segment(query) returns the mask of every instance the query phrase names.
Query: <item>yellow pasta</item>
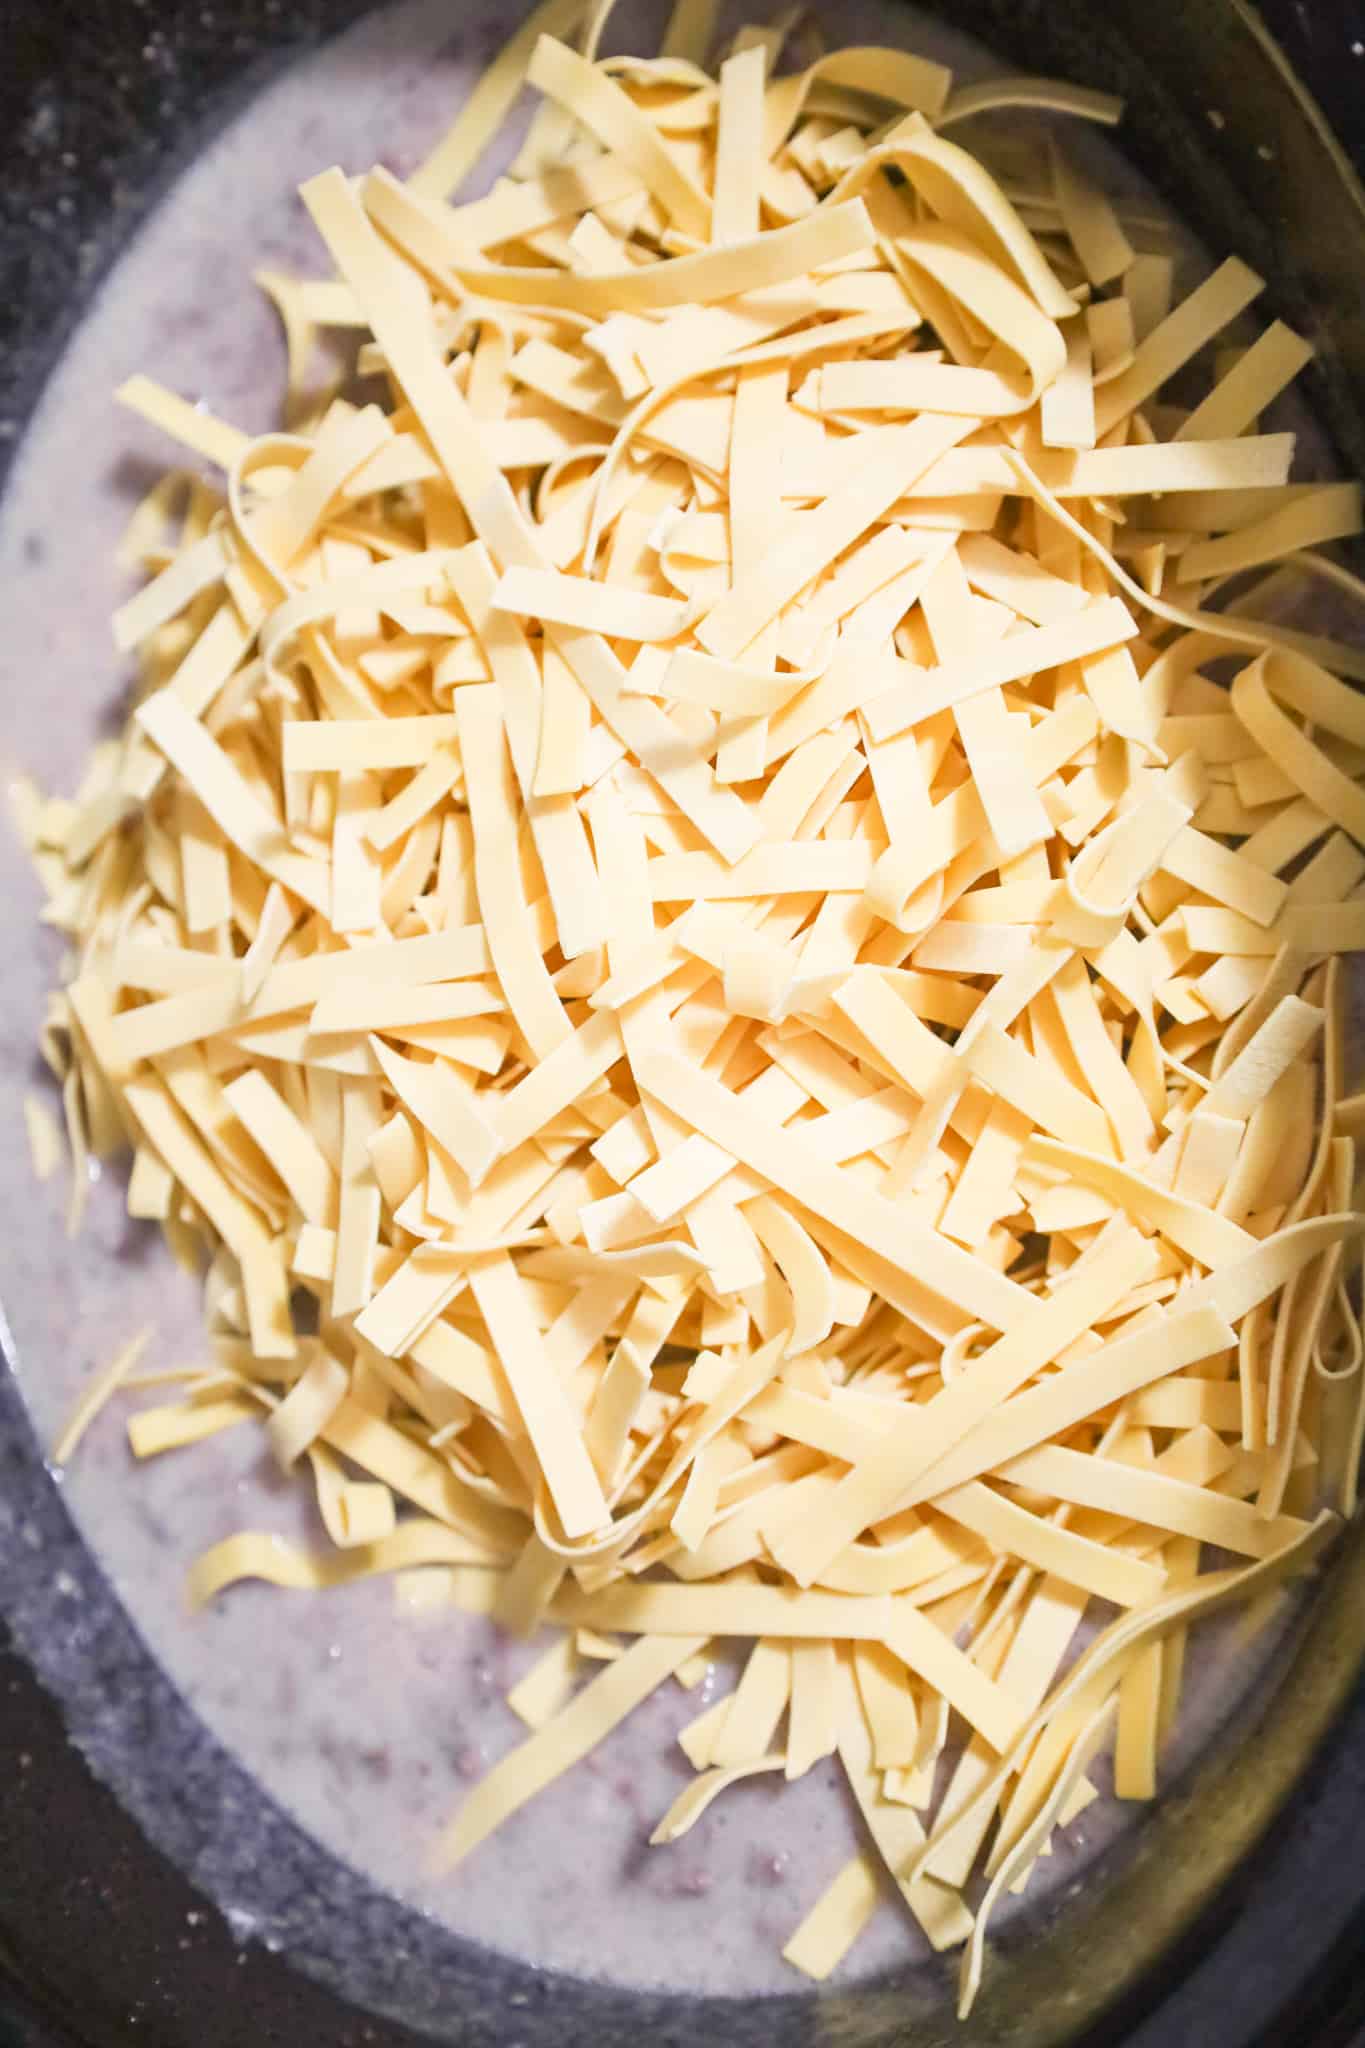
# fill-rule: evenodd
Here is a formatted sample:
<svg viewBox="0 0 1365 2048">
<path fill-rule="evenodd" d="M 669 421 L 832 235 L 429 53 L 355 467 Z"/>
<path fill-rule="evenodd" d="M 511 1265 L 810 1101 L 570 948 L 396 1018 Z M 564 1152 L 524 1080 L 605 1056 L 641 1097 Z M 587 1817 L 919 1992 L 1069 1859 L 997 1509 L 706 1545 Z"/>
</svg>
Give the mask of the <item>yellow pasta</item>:
<svg viewBox="0 0 1365 2048">
<path fill-rule="evenodd" d="M 545 0 L 414 176 L 321 174 L 302 189 L 336 275 L 262 279 L 285 323 L 293 381 L 317 327 L 352 337 L 388 404 L 333 399 L 303 433 L 252 438 L 141 377 L 119 396 L 228 481 L 163 547 L 174 476 L 139 509 L 124 549 L 150 573 L 114 621 L 120 647 L 152 650 L 148 686 L 70 804 L 19 792 L 20 822 L 75 963 L 49 1032 L 79 1191 L 89 1150 L 134 1144 L 129 1209 L 209 1248 L 217 1366 L 129 1422 L 139 1457 L 256 1421 L 281 1466 L 312 1486 L 331 1549 L 313 1557 L 248 1529 L 192 1567 L 196 1603 L 252 1577 L 300 1592 L 393 1572 L 402 1606 L 446 1601 L 552 1642 L 508 1697 L 528 1736 L 471 1791 L 434 1850 L 451 1866 L 670 1678 L 695 1685 L 712 1640 L 744 1645 L 743 1674 L 680 1737 L 696 1773 L 653 1832 L 666 1845 L 749 1774 L 802 1775 L 835 1754 L 872 1846 L 836 1871 L 783 1953 L 813 1979 L 835 1969 L 887 1886 L 975 1992 L 989 1915 L 1093 1794 L 1086 1770 L 1111 1738 L 1120 1795 L 1157 1789 L 1188 1624 L 1307 1566 L 1332 1529 L 1310 1506 L 1325 1387 L 1361 1370 L 1358 1320 L 1342 1281 L 1363 1097 L 1343 1092 L 1340 955 L 1365 949 L 1365 718 L 1360 651 L 1210 604 L 1222 580 L 1268 569 L 1361 589 L 1323 550 L 1363 525 L 1356 486 L 1299 482 L 1293 437 L 1257 425 L 1312 352 L 1277 322 L 1228 364 L 1209 354 L 1262 288 L 1235 258 L 1173 304 L 1174 275 L 1056 141 L 1027 205 L 956 135 L 1020 106 L 1113 122 L 1107 96 L 1027 77 L 955 90 L 945 68 L 899 51 L 846 49 L 774 76 L 779 29 L 749 29 L 710 76 L 710 0 L 680 0 L 659 63 L 595 59 L 603 10 Z M 455 191 L 526 84 L 543 98 L 513 172 L 475 202 Z M 94 1380 L 55 1453 L 60 1462 L 132 1373 L 143 1337 Z M 1347 1394 L 1333 1492 L 1352 1504 L 1362 1407 Z M 32 1097 L 23 1111 L 39 1176 L 61 1155 L 52 1116 Z M 1068 1652 L 1099 1601 L 1119 1613 L 1076 1664 Z M 295 1330 L 290 1288 L 314 1295 L 318 1321 Z M 1251 1562 L 1205 1571 L 1205 1544 Z"/>
</svg>

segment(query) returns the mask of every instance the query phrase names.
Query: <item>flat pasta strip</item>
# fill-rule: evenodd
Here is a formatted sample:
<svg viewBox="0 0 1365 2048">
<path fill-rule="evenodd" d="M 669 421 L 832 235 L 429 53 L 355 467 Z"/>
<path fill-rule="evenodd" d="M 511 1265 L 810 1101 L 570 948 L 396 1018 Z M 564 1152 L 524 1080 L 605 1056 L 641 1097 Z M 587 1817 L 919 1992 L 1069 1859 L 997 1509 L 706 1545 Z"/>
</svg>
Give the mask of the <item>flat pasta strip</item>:
<svg viewBox="0 0 1365 2048">
<path fill-rule="evenodd" d="M 582 1429 L 573 1416 L 562 1387 L 543 1355 L 542 1342 L 526 1303 L 523 1286 L 507 1253 L 498 1253 L 472 1262 L 469 1280 L 514 1394 L 525 1428 L 542 1461 L 561 1522 L 567 1535 L 589 1534 L 607 1519 L 607 1505 L 583 1442 Z"/>
<path fill-rule="evenodd" d="M 451 1868 L 469 1854 L 500 1822 L 586 1754 L 661 1683 L 704 1646 L 705 1637 L 643 1638 L 628 1651 L 603 1667 L 600 1673 L 557 1715 L 482 1779 L 440 1840 L 433 1857 L 440 1868 Z"/>
<path fill-rule="evenodd" d="M 836 1968 L 870 1920 L 881 1894 L 876 1863 L 862 1850 L 844 1864 L 797 1927 L 783 1948 L 783 1957 L 806 1976 L 817 1982 L 824 1981 Z"/>
<path fill-rule="evenodd" d="M 492 765 L 492 774 L 472 780 L 470 790 L 475 846 L 475 873 L 482 919 L 496 971 L 512 1013 L 533 1048 L 543 1054 L 552 1050 L 569 1035 L 570 1027 L 545 966 L 527 904 L 520 887 L 517 842 L 517 808 L 510 756 L 506 753 L 502 715 L 492 686 L 475 686 L 459 692 L 457 720 L 463 749 Z"/>
<path fill-rule="evenodd" d="M 69 1463 L 86 1432 L 102 1410 L 135 1371 L 154 1333 L 148 1327 L 124 1344 L 84 1391 L 52 1448 L 52 1463 L 59 1468 Z"/>
</svg>

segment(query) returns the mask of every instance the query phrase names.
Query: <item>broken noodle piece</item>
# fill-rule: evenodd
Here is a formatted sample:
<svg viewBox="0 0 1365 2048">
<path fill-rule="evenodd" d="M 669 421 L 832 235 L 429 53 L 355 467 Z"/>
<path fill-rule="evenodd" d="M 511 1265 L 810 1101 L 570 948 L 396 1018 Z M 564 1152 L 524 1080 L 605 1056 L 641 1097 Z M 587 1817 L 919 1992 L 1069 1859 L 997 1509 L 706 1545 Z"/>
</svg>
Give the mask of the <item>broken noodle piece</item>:
<svg viewBox="0 0 1365 2048">
<path fill-rule="evenodd" d="M 467 1796 L 435 1851 L 450 1866 L 672 1677 L 694 1684 L 714 1640 L 749 1645 L 740 1684 L 682 1734 L 697 1774 L 654 1833 L 671 1842 L 743 1778 L 838 1757 L 868 1830 L 783 1951 L 812 1978 L 829 1974 L 874 1910 L 879 1859 L 935 1947 L 963 1942 L 969 2003 L 987 1917 L 1090 1795 L 1085 1769 L 1118 1725 L 1121 1791 L 1150 1797 L 1179 1695 L 1183 1621 L 1312 1557 L 1317 1386 L 1361 1367 L 1349 1261 L 1359 1096 L 1343 1101 L 1340 954 L 1365 949 L 1365 727 L 1358 651 L 1209 607 L 1219 584 L 1360 529 L 1359 493 L 1295 481 L 1293 436 L 1256 428 L 1312 349 L 1278 323 L 1227 362 L 1261 281 L 1234 259 L 1175 301 L 1056 137 L 1031 230 L 988 164 L 1015 107 L 1112 122 L 1106 97 L 1026 78 L 956 92 L 943 68 L 894 51 L 848 50 L 773 77 L 780 31 L 747 34 L 705 82 L 706 9 L 679 8 L 663 68 L 594 60 L 603 11 L 551 0 L 518 33 L 415 176 L 322 174 L 303 189 L 335 277 L 265 281 L 288 329 L 292 436 L 251 439 L 141 376 L 119 396 L 222 476 L 115 622 L 141 666 L 133 716 L 68 806 L 25 796 L 23 826 L 76 964 L 49 1022 L 73 1159 L 133 1144 L 129 1208 L 203 1251 L 214 1367 L 130 1429 L 140 1456 L 258 1417 L 281 1468 L 310 1476 L 331 1550 L 309 1556 L 248 1529 L 194 1566 L 197 1600 L 252 1576 L 298 1590 L 426 1570 L 470 1610 L 565 1631 L 509 1696 L 530 1734 Z M 527 82 L 547 96 L 520 168 L 475 202 L 449 199 Z M 384 404 L 309 403 L 309 355 L 319 326 L 355 332 Z M 61 1459 L 130 1375 L 141 1338 L 96 1380 L 56 1452 Z M 26 1112 L 40 1173 L 60 1149 L 38 1100 Z M 991 1880 L 976 1929 L 962 1892 L 983 1863 Z M 1202 1543 L 1256 1563 L 1201 1572 Z M 1079 1668 L 1072 1648 L 1116 1612 Z"/>
</svg>

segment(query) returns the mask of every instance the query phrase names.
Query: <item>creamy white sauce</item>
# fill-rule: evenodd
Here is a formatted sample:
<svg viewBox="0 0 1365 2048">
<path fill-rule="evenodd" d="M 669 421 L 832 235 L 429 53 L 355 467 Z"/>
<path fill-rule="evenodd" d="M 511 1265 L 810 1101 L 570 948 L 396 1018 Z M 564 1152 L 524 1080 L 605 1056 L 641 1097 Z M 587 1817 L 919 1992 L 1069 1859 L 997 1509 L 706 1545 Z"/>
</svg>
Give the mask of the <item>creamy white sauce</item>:
<svg viewBox="0 0 1365 2048">
<path fill-rule="evenodd" d="M 64 1484 L 71 1509 L 151 1647 L 208 1725 L 324 1845 L 468 1936 L 537 1963 L 634 1984 L 750 1993 L 795 1986 L 777 1951 L 858 1839 L 837 1771 L 827 1764 L 793 1787 L 767 1776 L 731 1791 L 677 1848 L 649 1850 L 647 1834 L 691 1772 L 673 1738 L 708 1698 L 668 1684 L 598 1753 L 519 1814 L 452 1877 L 436 1885 L 419 1877 L 431 1838 L 477 1774 L 524 1733 L 502 1696 L 535 1652 L 450 1609 L 415 1619 L 398 1614 L 387 1582 L 311 1597 L 246 1586 L 191 1620 L 184 1609 L 184 1571 L 200 1550 L 237 1529 L 260 1526 L 305 1543 L 323 1540 L 305 1484 L 280 1478 L 251 1427 L 136 1469 L 124 1437 L 126 1404 L 115 1404 L 96 1424 Z M 294 187 L 329 162 L 360 172 L 378 158 L 403 174 L 421 158 L 511 25 L 500 7 L 463 19 L 447 0 L 409 0 L 293 68 L 204 149 L 120 259 L 54 375 L 26 438 L 0 518 L 0 581 L 9 601 L 0 652 L 0 778 L 27 771 L 49 789 L 71 791 L 90 744 L 118 720 L 120 675 L 106 619 L 128 588 L 112 554 L 131 505 L 177 452 L 111 403 L 114 386 L 141 369 L 251 430 L 274 424 L 283 361 L 274 314 L 248 282 L 259 266 L 321 273 L 321 254 Z M 121 1169 L 105 1171 L 78 1244 L 65 1241 L 61 1186 L 33 1187 L 21 1134 L 21 1095 L 39 1074 L 33 1041 L 61 948 L 36 922 L 40 894 L 7 824 L 0 828 L 6 972 L 0 978 L 0 1129 L 10 1134 L 0 1160 L 0 1284 L 37 1433 L 49 1444 L 87 1377 L 145 1320 L 158 1329 L 146 1366 L 201 1359 L 198 1288 L 174 1267 L 157 1228 L 126 1219 Z M 894 41 L 952 63 L 967 77 L 994 69 L 966 40 L 888 0 L 841 0 L 828 26 L 845 42 Z M 1092 1809 L 1035 1879 L 1029 1899 L 1075 1877 L 1123 1820 L 1108 1807 Z M 888 1904 L 853 1953 L 849 1974 L 873 1973 L 924 1949 L 903 1911 Z M 628 33 L 614 28 L 608 47 L 657 47 L 657 9 Z M 1204 1720 L 1229 1691 L 1204 1659 L 1195 1718 Z M 1112 182 L 1138 188 L 1105 145 L 1075 138 Z"/>
</svg>

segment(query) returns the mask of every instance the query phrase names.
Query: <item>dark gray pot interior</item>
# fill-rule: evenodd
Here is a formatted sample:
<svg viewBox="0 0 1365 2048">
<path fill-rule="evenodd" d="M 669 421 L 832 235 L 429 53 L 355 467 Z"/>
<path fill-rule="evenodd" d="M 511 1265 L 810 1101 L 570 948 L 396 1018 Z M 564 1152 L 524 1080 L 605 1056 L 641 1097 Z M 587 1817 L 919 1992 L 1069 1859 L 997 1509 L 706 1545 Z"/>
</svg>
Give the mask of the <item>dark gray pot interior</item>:
<svg viewBox="0 0 1365 2048">
<path fill-rule="evenodd" d="M 1365 1813 L 1365 1706 L 1354 1683 L 1365 1633 L 1360 1531 L 1342 1549 L 1318 1594 L 1293 1683 L 1258 1706 L 1260 1767 L 1237 1754 L 1167 1806 L 1124 1871 L 1004 1958 L 967 2033 L 904 1984 L 755 2003 L 625 1995 L 499 1961 L 397 1905 L 328 1856 L 261 1795 L 195 1719 L 152 1661 L 77 1536 L 33 1443 L 12 1379 L 0 1373 L 0 1610 L 15 1654 L 0 1662 L 0 1738 L 9 1754 L 0 1828 L 0 1950 L 45 2018 L 32 2041 L 145 2041 L 213 2048 L 278 2041 L 332 2048 L 429 2039 L 487 2048 L 611 2048 L 611 2043 L 830 2044 L 1039 2048 L 1073 2039 L 1249 2044 L 1327 1952 L 1365 1892 L 1357 1844 Z M 265 75 L 363 12 L 356 0 L 178 0 L 86 10 L 59 0 L 9 0 L 0 78 L 0 478 L 40 383 L 107 262 L 189 153 Z M 1128 147 L 1215 248 L 1238 251 L 1272 279 L 1277 309 L 1323 342 L 1316 401 L 1352 470 L 1365 468 L 1365 206 L 1344 160 L 1238 0 L 1155 8 L 1146 0 L 954 0 L 951 17 L 1030 71 L 1046 68 L 1125 95 Z M 1314 57 L 1330 90 L 1353 65 L 1360 10 L 1344 8 L 1319 34 Z M 1259 1858 L 1248 1855 L 1331 1722 L 1346 1717 L 1295 1796 L 1294 1821 Z M 238 1937 L 205 1903 L 229 1899 L 269 1933 L 274 1953 Z"/>
</svg>

